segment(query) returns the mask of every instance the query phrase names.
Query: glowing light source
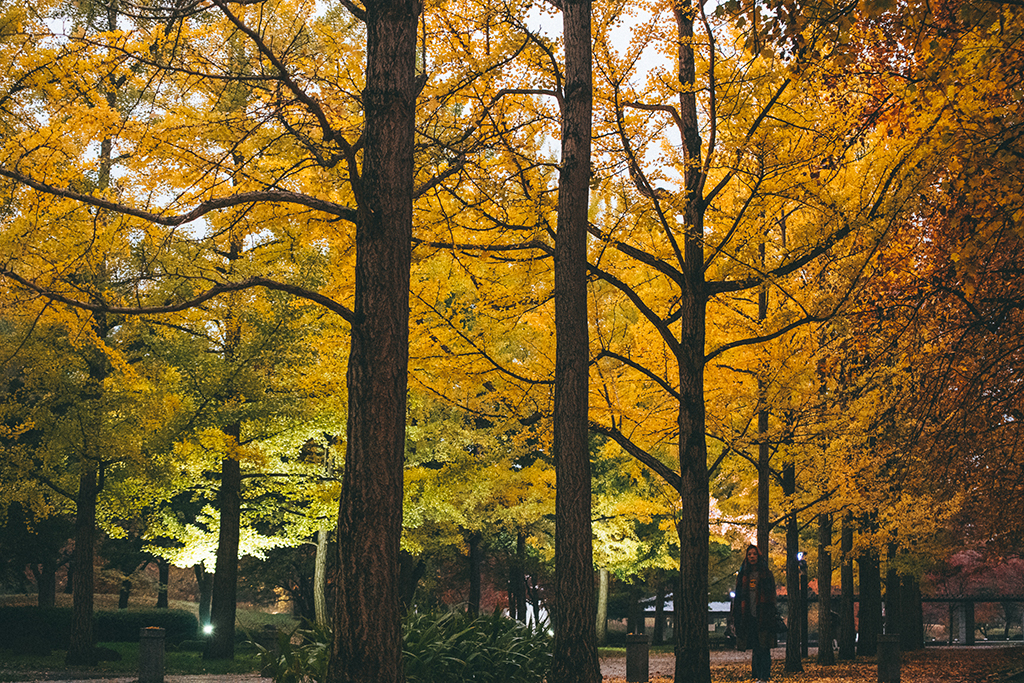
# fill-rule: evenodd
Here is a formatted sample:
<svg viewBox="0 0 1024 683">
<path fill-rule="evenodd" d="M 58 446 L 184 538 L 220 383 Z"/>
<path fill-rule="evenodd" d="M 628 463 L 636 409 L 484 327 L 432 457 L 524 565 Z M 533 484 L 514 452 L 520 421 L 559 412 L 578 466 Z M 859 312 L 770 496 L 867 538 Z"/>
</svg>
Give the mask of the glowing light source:
<svg viewBox="0 0 1024 683">
<path fill-rule="evenodd" d="M 213 625 L 211 624 L 207 624 L 203 626 L 203 633 L 208 635 L 213 633 Z"/>
</svg>

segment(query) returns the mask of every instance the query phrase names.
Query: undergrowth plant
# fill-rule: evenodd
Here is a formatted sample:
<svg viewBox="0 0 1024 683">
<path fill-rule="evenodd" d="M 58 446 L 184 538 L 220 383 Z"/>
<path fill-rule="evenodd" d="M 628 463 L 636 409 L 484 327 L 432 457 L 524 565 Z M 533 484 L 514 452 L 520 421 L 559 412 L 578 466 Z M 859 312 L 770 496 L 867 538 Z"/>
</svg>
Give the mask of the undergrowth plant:
<svg viewBox="0 0 1024 683">
<path fill-rule="evenodd" d="M 406 681 L 410 683 L 462 682 L 485 683 L 541 683 L 550 667 L 552 654 L 551 637 L 542 625 L 531 626 L 496 614 L 474 618 L 458 612 L 408 614 L 403 624 L 403 650 Z M 325 679 L 329 652 L 330 632 L 325 627 L 280 633 L 273 648 L 256 644 L 260 654 L 263 675 L 271 677 L 278 683 L 318 683 Z"/>
</svg>

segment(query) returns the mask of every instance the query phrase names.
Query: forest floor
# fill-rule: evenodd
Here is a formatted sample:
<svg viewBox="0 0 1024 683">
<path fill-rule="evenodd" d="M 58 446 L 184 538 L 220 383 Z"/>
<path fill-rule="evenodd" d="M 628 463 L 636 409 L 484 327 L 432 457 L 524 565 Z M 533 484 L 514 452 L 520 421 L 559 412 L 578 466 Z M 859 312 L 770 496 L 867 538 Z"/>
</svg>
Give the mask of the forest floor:
<svg viewBox="0 0 1024 683">
<path fill-rule="evenodd" d="M 932 647 L 903 655 L 901 670 L 901 683 L 1024 683 L 1024 646 L 1019 643 L 1008 646 L 996 646 Z M 863 657 L 828 667 L 818 666 L 815 661 L 816 651 L 803 661 L 804 672 L 784 672 L 785 647 L 772 650 L 772 680 L 799 683 L 874 683 L 878 680 L 875 659 Z M 717 683 L 747 682 L 751 680 L 750 652 L 712 651 L 711 656 L 712 682 Z M 649 666 L 650 683 L 668 683 L 673 680 L 674 658 L 672 654 L 651 654 Z M 626 669 L 624 657 L 604 657 L 601 661 L 604 683 L 625 683 Z"/>
<path fill-rule="evenodd" d="M 904 654 L 901 670 L 901 683 L 1024 683 L 1024 645 L 1007 646 L 932 647 L 916 652 Z M 874 683 L 878 680 L 874 658 L 859 658 L 852 662 L 843 662 L 831 667 L 821 667 L 814 662 L 814 654 L 803 662 L 804 672 L 796 673 L 783 671 L 785 648 L 772 650 L 773 661 L 772 680 L 799 683 Z M 750 680 L 749 653 L 730 651 L 713 651 L 711 655 L 712 679 L 714 683 L 746 682 Z M 21 681 L 46 681 L 66 683 L 136 683 L 137 677 L 97 677 L 68 672 L 25 672 Z M 269 680 L 254 674 L 222 674 L 218 675 L 170 675 L 165 677 L 165 683 L 265 683 Z M 651 683 L 671 683 L 674 665 L 673 654 L 651 653 L 649 671 Z M 604 683 L 626 683 L 625 656 L 605 656 L 601 660 Z"/>
</svg>

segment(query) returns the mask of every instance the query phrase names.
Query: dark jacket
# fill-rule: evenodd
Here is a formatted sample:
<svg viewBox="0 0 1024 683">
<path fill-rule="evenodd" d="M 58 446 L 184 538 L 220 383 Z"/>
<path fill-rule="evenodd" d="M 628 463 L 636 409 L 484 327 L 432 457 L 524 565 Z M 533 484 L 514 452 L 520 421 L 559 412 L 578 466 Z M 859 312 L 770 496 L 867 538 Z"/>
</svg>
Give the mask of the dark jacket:
<svg viewBox="0 0 1024 683">
<path fill-rule="evenodd" d="M 745 560 L 738 575 L 732 609 L 732 613 L 737 639 L 737 650 L 747 650 L 758 642 L 763 649 L 777 646 L 776 625 L 776 587 L 774 579 L 766 561 L 762 559 L 757 565 L 759 579 L 755 589 L 757 604 L 754 618 L 751 618 L 750 591 L 749 584 L 751 568 Z"/>
</svg>

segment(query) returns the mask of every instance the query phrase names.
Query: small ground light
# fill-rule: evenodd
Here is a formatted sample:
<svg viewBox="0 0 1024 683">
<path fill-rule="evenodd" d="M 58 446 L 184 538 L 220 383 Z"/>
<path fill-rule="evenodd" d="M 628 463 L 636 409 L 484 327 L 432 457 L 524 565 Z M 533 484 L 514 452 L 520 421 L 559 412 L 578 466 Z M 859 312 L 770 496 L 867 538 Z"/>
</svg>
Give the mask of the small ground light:
<svg viewBox="0 0 1024 683">
<path fill-rule="evenodd" d="M 802 551 L 797 553 L 797 559 L 798 561 L 802 561 L 804 559 L 805 553 Z"/>
<path fill-rule="evenodd" d="M 213 633 L 213 626 L 212 624 L 208 624 L 203 626 L 203 633 L 208 635 Z"/>
</svg>

